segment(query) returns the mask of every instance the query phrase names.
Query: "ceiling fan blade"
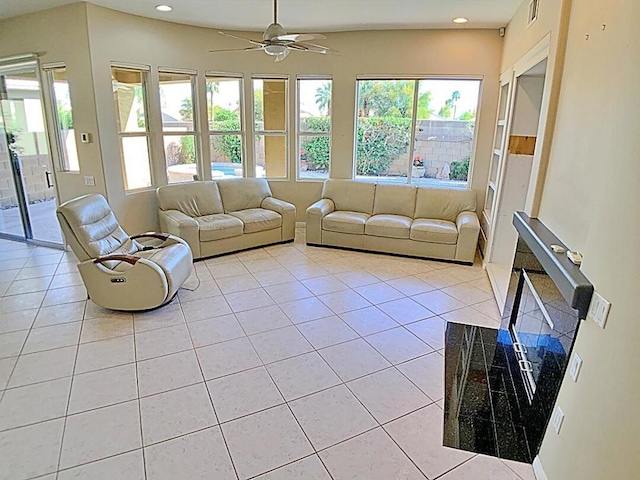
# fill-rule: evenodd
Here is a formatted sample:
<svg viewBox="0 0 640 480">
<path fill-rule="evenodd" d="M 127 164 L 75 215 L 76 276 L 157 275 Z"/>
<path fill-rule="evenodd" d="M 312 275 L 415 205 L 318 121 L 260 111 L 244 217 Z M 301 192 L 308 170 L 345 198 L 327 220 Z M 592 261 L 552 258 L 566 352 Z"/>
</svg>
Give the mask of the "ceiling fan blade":
<svg viewBox="0 0 640 480">
<path fill-rule="evenodd" d="M 289 54 L 291 50 L 287 48 L 284 52 L 275 56 L 275 62 L 279 62 L 285 59 Z"/>
<path fill-rule="evenodd" d="M 259 51 L 263 50 L 264 46 L 257 46 L 255 47 L 240 48 L 232 49 L 223 49 L 209 50 L 209 53 L 233 52 L 236 51 Z"/>
<path fill-rule="evenodd" d="M 316 53 L 334 55 L 339 55 L 339 52 L 324 46 L 306 43 L 297 43 L 295 44 L 287 45 L 291 48 L 295 48 L 298 46 L 304 48 L 296 48 L 298 49 L 303 49 L 306 51 Z"/>
<path fill-rule="evenodd" d="M 275 38 L 278 40 L 283 41 L 300 42 L 304 42 L 314 40 L 319 40 L 326 39 L 325 35 L 320 34 L 316 34 L 310 33 L 307 34 L 303 33 L 290 33 L 292 34 L 281 35 Z"/>
<path fill-rule="evenodd" d="M 238 36 L 224 32 L 220 31 L 218 33 L 225 36 L 236 39 L 247 41 L 253 44 L 259 45 L 263 45 L 263 43 L 259 41 L 243 37 Z"/>
</svg>

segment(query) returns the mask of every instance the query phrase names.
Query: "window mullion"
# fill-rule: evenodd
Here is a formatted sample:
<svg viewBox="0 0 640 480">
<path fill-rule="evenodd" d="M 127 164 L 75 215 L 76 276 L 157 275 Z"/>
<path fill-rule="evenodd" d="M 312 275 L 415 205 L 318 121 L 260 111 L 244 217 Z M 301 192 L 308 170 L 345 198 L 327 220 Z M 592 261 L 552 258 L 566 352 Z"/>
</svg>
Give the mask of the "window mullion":
<svg viewBox="0 0 640 480">
<path fill-rule="evenodd" d="M 410 135 L 409 156 L 409 161 L 407 179 L 407 183 L 411 184 L 412 180 L 412 176 L 415 141 L 417 120 L 418 95 L 419 91 L 419 81 L 414 79 L 414 91 L 412 113 L 412 118 Z"/>
</svg>

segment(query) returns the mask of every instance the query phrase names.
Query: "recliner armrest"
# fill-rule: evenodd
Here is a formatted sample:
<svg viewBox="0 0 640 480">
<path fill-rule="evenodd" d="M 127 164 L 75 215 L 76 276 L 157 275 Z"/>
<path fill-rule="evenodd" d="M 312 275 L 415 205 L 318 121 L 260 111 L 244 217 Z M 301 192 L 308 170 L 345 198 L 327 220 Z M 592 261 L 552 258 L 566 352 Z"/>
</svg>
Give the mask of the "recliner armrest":
<svg viewBox="0 0 640 480">
<path fill-rule="evenodd" d="M 310 206 L 306 210 L 307 215 L 311 215 L 323 217 L 335 210 L 335 205 L 332 199 L 324 198 L 319 200 Z"/>
<path fill-rule="evenodd" d="M 161 243 L 153 243 L 141 242 L 147 249 L 152 248 L 159 248 L 179 243 L 188 246 L 188 244 L 185 240 L 178 236 L 169 233 L 155 232 L 147 232 L 145 233 L 139 234 L 129 237 L 133 240 L 137 240 L 141 239 L 146 238 L 161 240 Z"/>
</svg>

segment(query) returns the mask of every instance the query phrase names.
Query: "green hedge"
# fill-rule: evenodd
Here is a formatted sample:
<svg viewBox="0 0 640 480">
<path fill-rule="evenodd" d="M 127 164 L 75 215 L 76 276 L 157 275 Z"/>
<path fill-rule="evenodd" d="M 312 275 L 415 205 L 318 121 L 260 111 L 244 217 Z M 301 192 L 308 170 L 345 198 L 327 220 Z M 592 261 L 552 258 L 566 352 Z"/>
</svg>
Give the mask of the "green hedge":
<svg viewBox="0 0 640 480">
<path fill-rule="evenodd" d="M 469 155 L 458 161 L 452 161 L 450 164 L 450 170 L 449 179 L 454 180 L 458 180 L 467 181 L 470 163 L 470 157 Z"/>
<path fill-rule="evenodd" d="M 393 161 L 401 155 L 407 152 L 410 144 L 411 118 L 385 117 L 358 118 L 357 145 L 356 149 L 357 161 L 356 171 L 358 175 L 384 175 Z"/>
<path fill-rule="evenodd" d="M 401 155 L 408 151 L 410 141 L 411 119 L 394 117 L 367 117 L 358 119 L 357 146 L 357 175 L 384 175 L 393 161 Z M 305 155 L 312 170 L 327 171 L 330 159 L 329 137 L 307 137 L 301 145 L 301 155 Z M 325 132 L 330 132 L 330 117 L 311 117 L 302 120 L 304 131 Z"/>
</svg>

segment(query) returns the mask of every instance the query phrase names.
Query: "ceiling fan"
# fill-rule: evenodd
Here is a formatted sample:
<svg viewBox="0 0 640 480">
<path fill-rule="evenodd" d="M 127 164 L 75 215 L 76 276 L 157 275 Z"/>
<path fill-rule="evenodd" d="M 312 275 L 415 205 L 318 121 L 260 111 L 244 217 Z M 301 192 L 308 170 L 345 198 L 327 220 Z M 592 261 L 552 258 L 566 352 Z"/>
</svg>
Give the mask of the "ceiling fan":
<svg viewBox="0 0 640 480">
<path fill-rule="evenodd" d="M 262 41 L 242 37 L 220 31 L 220 34 L 236 39 L 247 41 L 255 46 L 244 48 L 210 50 L 211 53 L 238 51 L 263 51 L 268 55 L 275 57 L 275 62 L 283 61 L 291 51 L 309 52 L 323 54 L 336 54 L 337 52 L 327 47 L 310 43 L 307 41 L 325 39 L 325 35 L 309 33 L 292 33 L 288 34 L 284 29 L 277 21 L 277 0 L 273 1 L 273 15 L 274 19 L 273 23 L 268 26 L 263 35 Z"/>
</svg>

